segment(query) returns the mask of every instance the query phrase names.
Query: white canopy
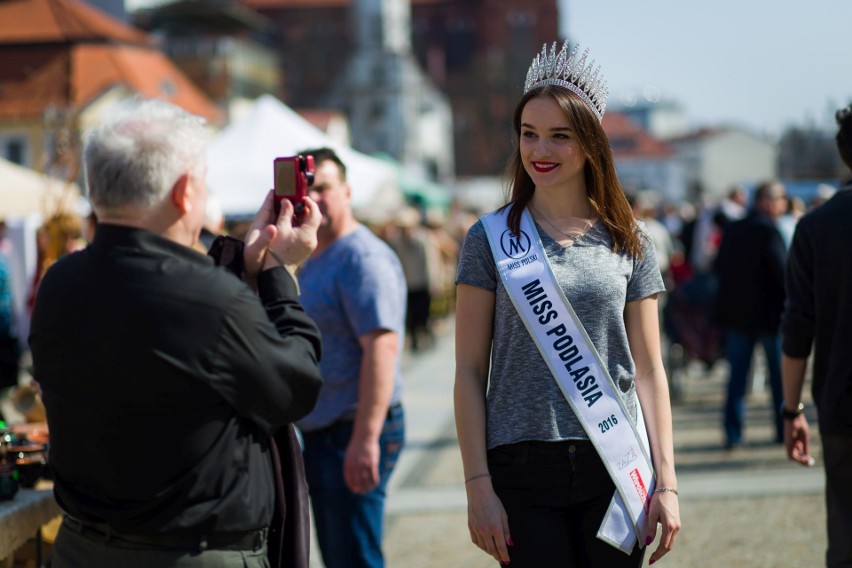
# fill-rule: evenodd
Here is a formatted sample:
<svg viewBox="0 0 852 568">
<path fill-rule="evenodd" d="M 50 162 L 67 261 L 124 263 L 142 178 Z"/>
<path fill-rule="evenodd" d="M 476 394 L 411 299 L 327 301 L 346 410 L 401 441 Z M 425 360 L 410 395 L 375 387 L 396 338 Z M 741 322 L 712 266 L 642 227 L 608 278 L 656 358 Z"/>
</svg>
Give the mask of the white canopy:
<svg viewBox="0 0 852 568">
<path fill-rule="evenodd" d="M 219 133 L 209 144 L 207 154 L 207 179 L 210 190 L 220 200 L 225 215 L 229 217 L 249 216 L 255 213 L 273 183 L 273 160 L 277 157 L 290 156 L 301 150 L 318 147 L 329 147 L 335 150 L 347 168 L 347 179 L 352 189 L 352 207 L 361 218 L 376 218 L 401 206 L 403 199 L 397 183 L 397 173 L 392 164 L 356 151 L 350 147 L 339 144 L 270 94 L 256 100 L 242 118 L 238 118 Z"/>
<path fill-rule="evenodd" d="M 65 182 L 59 179 L 53 178 L 0 158 L 0 218 L 6 219 L 22 217 L 33 214 L 41 214 L 53 212 L 58 208 L 68 208 L 75 211 L 80 194 L 78 186 L 72 182 Z"/>
</svg>

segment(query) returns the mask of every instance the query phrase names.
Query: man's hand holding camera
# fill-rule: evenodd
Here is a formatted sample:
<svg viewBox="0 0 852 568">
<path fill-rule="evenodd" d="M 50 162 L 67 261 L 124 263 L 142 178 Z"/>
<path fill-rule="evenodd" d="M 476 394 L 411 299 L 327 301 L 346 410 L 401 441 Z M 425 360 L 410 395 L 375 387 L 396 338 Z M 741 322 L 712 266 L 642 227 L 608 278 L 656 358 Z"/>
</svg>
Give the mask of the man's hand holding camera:
<svg viewBox="0 0 852 568">
<path fill-rule="evenodd" d="M 293 273 L 298 266 L 305 261 L 317 246 L 317 231 L 322 217 L 317 204 L 308 197 L 304 197 L 304 209 L 297 222 L 294 216 L 294 205 L 288 200 L 281 200 L 279 214 L 275 215 L 274 196 L 271 190 L 267 195 L 258 213 L 246 234 L 244 256 L 246 274 L 253 280 L 261 270 L 282 266 Z"/>
</svg>

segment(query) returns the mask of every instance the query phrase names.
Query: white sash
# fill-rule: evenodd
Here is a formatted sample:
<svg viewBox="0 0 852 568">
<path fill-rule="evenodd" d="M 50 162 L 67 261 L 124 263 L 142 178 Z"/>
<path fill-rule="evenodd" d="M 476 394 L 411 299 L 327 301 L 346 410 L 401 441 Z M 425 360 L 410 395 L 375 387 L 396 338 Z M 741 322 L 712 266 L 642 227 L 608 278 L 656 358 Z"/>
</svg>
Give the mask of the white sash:
<svg viewBox="0 0 852 568">
<path fill-rule="evenodd" d="M 521 217 L 520 236 L 513 236 L 506 223 L 509 207 L 486 215 L 482 218 L 497 267 L 508 294 L 567 400 L 602 459 L 617 489 L 597 536 L 628 554 L 632 551 L 638 536 L 643 547 L 648 504 L 655 485 L 655 479 L 643 416 L 637 399 L 638 420 L 635 427 L 605 365 L 555 278 L 537 232 L 526 209 Z"/>
</svg>

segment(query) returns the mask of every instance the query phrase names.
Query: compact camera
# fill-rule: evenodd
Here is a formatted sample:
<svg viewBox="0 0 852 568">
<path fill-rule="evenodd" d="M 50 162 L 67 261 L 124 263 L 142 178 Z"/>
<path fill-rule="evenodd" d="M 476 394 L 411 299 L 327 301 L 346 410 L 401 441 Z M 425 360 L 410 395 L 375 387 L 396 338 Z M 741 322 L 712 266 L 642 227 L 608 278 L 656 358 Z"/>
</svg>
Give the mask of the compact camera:
<svg viewBox="0 0 852 568">
<path fill-rule="evenodd" d="M 305 156 L 301 155 L 289 157 L 279 157 L 274 160 L 274 191 L 276 214 L 280 209 L 280 201 L 286 198 L 293 203 L 297 221 L 301 216 L 304 210 L 304 199 L 307 194 L 308 187 L 312 186 L 314 179 L 314 157 L 310 155 Z"/>
</svg>

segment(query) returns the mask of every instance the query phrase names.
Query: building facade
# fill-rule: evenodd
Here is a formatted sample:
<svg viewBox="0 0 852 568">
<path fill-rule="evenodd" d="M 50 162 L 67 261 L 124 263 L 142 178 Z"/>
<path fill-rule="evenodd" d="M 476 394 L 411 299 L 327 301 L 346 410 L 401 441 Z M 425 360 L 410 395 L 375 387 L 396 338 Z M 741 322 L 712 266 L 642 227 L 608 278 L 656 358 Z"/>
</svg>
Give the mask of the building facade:
<svg viewBox="0 0 852 568">
<path fill-rule="evenodd" d="M 733 186 L 750 186 L 759 182 L 777 177 L 777 148 L 772 142 L 747 131 L 736 128 L 719 128 L 715 129 L 701 129 L 690 135 L 670 140 L 684 168 L 688 198 L 696 200 L 706 198 L 718 200 L 728 193 Z"/>
<path fill-rule="evenodd" d="M 437 85 L 449 96 L 453 109 L 456 171 L 460 177 L 501 175 L 514 148 L 512 121 L 514 106 L 521 97 L 528 67 L 543 43 L 559 40 L 557 0 L 472 0 L 467 2 L 414 0 L 412 4 L 412 33 L 414 49 L 417 59 Z"/>
<path fill-rule="evenodd" d="M 522 89 L 528 66 L 544 42 L 558 40 L 558 0 L 265 0 L 245 0 L 246 4 L 279 23 L 283 81 L 282 97 L 291 107 L 304 108 L 333 105 L 348 105 L 354 147 L 369 152 L 384 147 L 404 163 L 421 163 L 440 180 L 449 166 L 459 176 L 501 175 L 513 147 L 511 115 Z M 401 144 L 400 136 L 415 137 Z"/>
<path fill-rule="evenodd" d="M 247 0 L 246 4 L 274 22 L 277 30 L 282 82 L 277 95 L 290 106 L 299 109 L 333 109 L 343 111 L 348 118 L 352 147 L 369 154 L 386 154 L 399 162 L 413 174 L 443 182 L 449 182 L 454 175 L 455 165 L 452 142 L 453 114 L 448 98 L 421 69 L 411 48 L 411 0 Z"/>
<path fill-rule="evenodd" d="M 629 116 L 621 112 L 611 111 L 604 116 L 602 125 L 609 140 L 619 178 L 625 191 L 629 193 L 652 191 L 668 201 L 676 202 L 686 198 L 686 182 L 684 169 L 673 147 L 654 136 Z"/>
<path fill-rule="evenodd" d="M 274 22 L 238 2 L 216 2 L 179 0 L 150 8 L 138 10 L 133 15 L 134 24 L 163 38 L 161 45 L 163 51 L 185 74 L 222 108 L 230 109 L 232 103 L 255 99 L 264 94 L 277 92 L 282 81 L 278 54 L 276 49 L 277 31 Z"/>
</svg>

